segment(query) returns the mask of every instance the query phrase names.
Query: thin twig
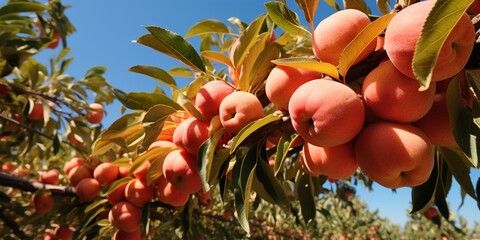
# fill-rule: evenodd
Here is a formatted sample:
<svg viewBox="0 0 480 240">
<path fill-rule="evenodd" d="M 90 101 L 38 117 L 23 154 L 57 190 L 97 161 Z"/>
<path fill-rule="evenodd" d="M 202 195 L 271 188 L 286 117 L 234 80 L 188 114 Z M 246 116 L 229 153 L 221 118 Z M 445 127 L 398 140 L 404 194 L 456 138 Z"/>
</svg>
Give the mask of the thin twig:
<svg viewBox="0 0 480 240">
<path fill-rule="evenodd" d="M 74 187 L 59 186 L 50 184 L 46 184 L 38 182 L 32 182 L 28 180 L 15 176 L 6 173 L 0 172 L 0 185 L 5 186 L 12 187 L 18 189 L 22 191 L 32 192 L 36 192 L 38 190 L 42 190 L 42 189 L 51 191 L 52 195 L 62 196 L 75 197 L 76 195 Z"/>
<path fill-rule="evenodd" d="M 10 217 L 6 215 L 4 210 L 6 210 L 2 208 L 4 207 L 0 207 L 0 220 L 2 220 L 5 224 L 7 227 L 11 229 L 14 235 L 20 239 L 30 239 L 19 227 L 15 221 Z"/>
</svg>

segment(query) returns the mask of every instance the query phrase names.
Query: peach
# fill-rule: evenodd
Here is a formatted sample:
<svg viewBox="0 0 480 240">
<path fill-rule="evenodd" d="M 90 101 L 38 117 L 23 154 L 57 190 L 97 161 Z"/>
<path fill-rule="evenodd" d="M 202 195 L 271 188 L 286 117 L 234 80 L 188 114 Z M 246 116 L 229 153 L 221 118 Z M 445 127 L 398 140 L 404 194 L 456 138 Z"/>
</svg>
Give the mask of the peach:
<svg viewBox="0 0 480 240">
<path fill-rule="evenodd" d="M 103 105 L 102 105 L 98 103 L 91 103 L 90 105 L 89 103 L 89 108 L 86 117 L 87 121 L 93 124 L 97 124 L 101 122 L 103 120 L 105 113 Z"/>
<path fill-rule="evenodd" d="M 166 204 L 167 204 L 171 205 L 175 207 L 179 207 L 183 206 L 188 202 L 190 194 L 182 191 L 180 191 L 172 184 L 162 175 L 159 179 L 158 183 L 156 187 L 156 196 L 158 200 Z"/>
<path fill-rule="evenodd" d="M 43 105 L 41 102 L 35 102 L 33 106 L 30 110 L 28 114 L 27 118 L 31 120 L 43 120 L 44 116 Z"/>
<path fill-rule="evenodd" d="M 175 188 L 188 194 L 198 192 L 202 187 L 201 180 L 197 168 L 197 159 L 184 150 L 175 150 L 167 154 L 164 160 L 163 167 L 163 173 L 167 180 L 175 186 Z"/>
<path fill-rule="evenodd" d="M 47 184 L 59 185 L 59 178 L 60 172 L 56 169 L 49 169 L 41 174 L 40 177 L 40 182 Z"/>
<path fill-rule="evenodd" d="M 81 158 L 75 157 L 70 160 L 66 162 L 65 161 L 64 168 L 64 172 L 68 175 L 71 170 L 75 167 L 85 164 L 85 160 Z"/>
<path fill-rule="evenodd" d="M 340 179 L 347 178 L 353 175 L 358 167 L 358 164 L 355 158 L 355 154 L 354 145 L 352 141 L 335 147 L 325 148 L 327 147 L 320 147 L 307 143 L 303 147 L 303 161 L 310 174 L 316 176 L 324 175 L 334 179 Z"/>
<path fill-rule="evenodd" d="M 93 172 L 93 177 L 99 182 L 101 186 L 108 186 L 118 179 L 118 174 L 119 168 L 112 163 L 110 162 L 104 162 L 96 166 Z"/>
<path fill-rule="evenodd" d="M 52 211 L 52 210 L 54 206 L 54 200 L 51 194 L 46 192 L 42 192 L 44 193 L 36 193 L 32 194 L 31 199 L 31 205 L 33 206 L 35 213 L 43 214 Z"/>
<path fill-rule="evenodd" d="M 465 11 L 469 14 L 476 15 L 480 13 L 480 0 L 476 0 L 468 7 L 469 8 Z"/>
<path fill-rule="evenodd" d="M 136 230 L 131 232 L 127 232 L 119 230 L 117 230 L 114 234 L 112 238 L 114 240 L 141 240 L 142 238 L 142 232 L 140 228 Z"/>
<path fill-rule="evenodd" d="M 75 229 L 67 225 L 60 225 L 62 226 L 57 226 L 54 230 L 54 232 L 56 239 L 61 240 L 72 240 L 74 235 Z"/>
<path fill-rule="evenodd" d="M 267 97 L 278 109 L 283 110 L 288 110 L 288 103 L 292 95 L 296 89 L 304 83 L 311 80 L 320 78 L 321 74 L 313 71 L 288 67 L 282 66 L 275 66 L 269 74 L 265 82 L 265 92 Z"/>
<path fill-rule="evenodd" d="M 415 48 L 422 31 L 424 23 L 433 6 L 436 1 L 423 1 L 411 5 L 401 11 L 395 15 L 387 27 L 385 34 L 385 40 L 384 47 L 390 60 L 399 71 L 411 78 L 415 78 L 412 67 L 412 64 Z M 472 23 L 468 15 L 464 14 L 449 34 L 442 47 L 432 74 L 432 81 L 437 81 L 446 79 L 451 77 L 458 73 L 466 64 L 471 54 L 475 40 L 475 31 Z"/>
<path fill-rule="evenodd" d="M 196 95 L 195 101 L 195 105 L 205 118 L 205 121 L 210 121 L 214 116 L 219 114 L 219 107 L 221 103 L 225 97 L 233 92 L 234 88 L 224 81 L 220 80 L 215 80 L 209 82 L 202 86 Z"/>
<path fill-rule="evenodd" d="M 106 195 L 106 197 L 108 201 L 111 205 L 115 205 L 117 203 L 121 201 L 126 201 L 125 194 L 125 190 L 128 183 L 129 182 L 125 182 L 121 184 L 116 188 L 112 191 Z"/>
<path fill-rule="evenodd" d="M 324 147 L 332 147 L 344 144 L 352 140 L 361 131 L 365 117 L 365 112 L 363 102 L 352 89 L 345 85 L 335 81 L 324 79 L 316 79 L 308 82 L 299 87 L 292 96 L 289 103 L 289 110 L 293 127 L 305 141 L 314 145 Z"/>
<path fill-rule="evenodd" d="M 316 27 L 314 31 L 313 42 L 312 44 L 314 55 L 321 61 L 330 63 L 334 65 L 338 65 L 341 54 L 345 48 L 365 27 L 371 23 L 369 17 L 364 13 L 355 9 L 346 9 L 344 10 L 340 10 L 321 21 Z M 355 64 L 367 58 L 376 48 L 376 39 L 374 39 L 361 53 L 354 62 Z"/>
<path fill-rule="evenodd" d="M 153 187 L 149 186 L 148 186 L 146 182 L 139 179 L 133 179 L 126 185 L 125 192 L 125 197 L 127 201 L 138 207 L 142 207 L 147 203 L 152 201 L 154 193 L 152 192 L 154 191 Z"/>
<path fill-rule="evenodd" d="M 121 231 L 132 232 L 136 231 L 140 228 L 141 220 L 141 213 L 139 209 L 135 206 L 127 201 L 122 201 L 117 203 L 110 209 L 109 216 L 112 225 Z"/>
<path fill-rule="evenodd" d="M 16 170 L 16 165 L 15 165 L 11 162 L 6 162 L 2 164 L 1 171 L 3 172 L 7 172 L 11 173 Z"/>
<path fill-rule="evenodd" d="M 242 91 L 238 91 L 232 93 L 225 98 L 220 105 L 220 112 L 219 114 L 221 123 L 227 133 L 236 134 L 244 127 L 248 124 L 263 117 L 264 117 L 263 107 L 259 99 L 254 95 L 250 93 Z"/>
<path fill-rule="evenodd" d="M 377 117 L 388 120 L 402 122 L 412 122 L 417 120 L 424 116 L 429 110 L 433 103 L 435 95 L 435 83 L 432 83 L 428 89 L 424 91 L 419 91 L 420 84 L 414 79 L 408 77 L 397 70 L 391 61 L 386 61 L 370 72 L 365 78 L 362 89 L 363 96 L 365 103 L 368 107 Z"/>
<path fill-rule="evenodd" d="M 200 147 L 208 138 L 209 129 L 210 123 L 202 121 L 192 117 L 185 120 L 178 125 L 173 135 L 173 141 L 177 146 L 181 147 L 191 154 L 196 156 Z"/>
<path fill-rule="evenodd" d="M 93 177 L 92 172 L 89 168 L 84 165 L 79 165 L 81 166 L 74 167 L 70 172 L 69 170 L 68 179 L 70 180 L 70 184 L 71 186 L 75 186 L 82 180 L 86 178 L 91 178 Z"/>
<path fill-rule="evenodd" d="M 130 169 L 132 168 L 124 166 L 120 166 L 119 169 L 119 178 L 123 178 L 129 176 L 130 176 Z"/>
<path fill-rule="evenodd" d="M 437 93 L 432 106 L 428 113 L 421 119 L 413 123 L 417 127 L 423 132 L 424 132 L 433 144 L 438 146 L 453 147 L 459 147 L 453 135 L 450 123 L 450 119 L 447 107 L 446 93 Z"/>
<path fill-rule="evenodd" d="M 85 178 L 78 182 L 79 183 L 75 185 L 75 188 L 76 194 L 79 199 L 84 202 L 93 202 L 100 194 L 100 185 L 98 181 L 96 179 L 92 178 Z"/>
<path fill-rule="evenodd" d="M 369 125 L 362 130 L 355 142 L 355 155 L 360 167 L 364 174 L 372 180 L 385 187 L 394 189 L 407 186 L 413 187 L 423 184 L 429 177 L 432 171 L 434 164 L 434 151 L 431 143 L 427 136 L 420 130 L 410 124 L 405 123 L 385 122 L 378 122 Z"/>
</svg>

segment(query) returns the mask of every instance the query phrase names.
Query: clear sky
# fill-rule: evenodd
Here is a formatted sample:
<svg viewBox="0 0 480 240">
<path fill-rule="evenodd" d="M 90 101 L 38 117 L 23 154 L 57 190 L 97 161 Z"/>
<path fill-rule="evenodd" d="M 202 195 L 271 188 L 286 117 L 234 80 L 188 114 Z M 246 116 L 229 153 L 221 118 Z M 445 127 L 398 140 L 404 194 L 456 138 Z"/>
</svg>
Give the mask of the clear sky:
<svg viewBox="0 0 480 240">
<path fill-rule="evenodd" d="M 73 6 L 66 11 L 68 16 L 77 29 L 77 33 L 73 34 L 68 40 L 68 45 L 72 50 L 70 55 L 75 58 L 67 73 L 77 78 L 81 78 L 90 67 L 97 66 L 103 66 L 109 68 L 105 75 L 109 83 L 125 92 L 136 91 L 151 91 L 159 84 L 154 80 L 139 74 L 128 72 L 129 68 L 135 65 L 153 65 L 167 70 L 176 66 L 182 66 L 181 63 L 142 45 L 131 42 L 147 32 L 143 26 L 153 25 L 163 27 L 183 36 L 189 28 L 199 21 L 207 18 L 220 20 L 228 25 L 227 19 L 234 16 L 248 23 L 261 14 L 265 13 L 264 0 L 179 0 L 173 1 L 151 0 L 83 0 L 79 1 L 63 0 L 64 4 Z M 406 221 L 408 209 L 410 205 L 410 188 L 398 189 L 397 193 L 375 184 L 373 192 L 365 192 L 362 186 L 358 186 L 358 193 L 367 203 L 371 210 L 379 209 L 381 216 L 389 217 L 392 222 L 402 224 Z M 464 206 L 459 209 L 460 201 L 460 191 L 455 181 L 447 200 L 450 204 L 450 209 L 458 214 L 463 216 L 471 222 L 480 222 L 480 212 L 473 200 L 467 197 Z M 111 122 L 119 117 L 119 102 L 107 107 L 108 115 L 104 125 L 109 126 Z M 315 23 L 335 11 L 321 0 L 320 4 Z M 56 54 L 59 50 L 48 50 L 42 54 L 41 59 Z M 478 171 L 474 171 L 472 177 L 474 184 L 479 175 Z M 295 1 L 287 0 L 290 6 L 295 6 Z M 196 43 L 198 39 L 192 37 L 192 43 Z M 303 20 L 301 12 L 294 8 Z M 372 10 L 376 12 L 376 7 L 371 5 Z M 0 0 L 3 6 L 6 0 Z M 367 0 L 370 4 L 376 1 Z M 182 79 L 179 84 L 185 84 Z M 40 61 L 47 63 L 44 59 Z"/>
</svg>

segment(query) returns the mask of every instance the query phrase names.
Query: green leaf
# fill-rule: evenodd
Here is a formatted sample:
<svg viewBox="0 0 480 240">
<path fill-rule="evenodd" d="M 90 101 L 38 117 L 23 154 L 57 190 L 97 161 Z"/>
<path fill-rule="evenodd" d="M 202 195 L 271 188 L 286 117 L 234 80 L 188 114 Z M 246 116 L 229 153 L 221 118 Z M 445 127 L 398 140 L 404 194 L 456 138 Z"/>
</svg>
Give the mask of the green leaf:
<svg viewBox="0 0 480 240">
<path fill-rule="evenodd" d="M 216 150 L 218 143 L 221 139 L 225 131 L 222 129 L 216 131 L 213 135 L 202 144 L 199 150 L 197 160 L 198 158 L 198 169 L 200 177 L 202 181 L 203 188 L 206 193 L 211 189 L 211 184 L 210 186 L 212 176 L 217 176 L 214 174 L 212 175 L 212 166 L 217 164 L 217 170 L 223 163 L 223 161 L 214 161 L 214 157 L 216 153 L 215 149 Z M 218 174 L 218 172 L 215 173 Z"/>
<path fill-rule="evenodd" d="M 194 75 L 190 69 L 183 67 L 175 67 L 173 68 L 172 68 L 168 71 L 170 75 L 177 77 L 182 77 L 193 78 L 194 76 Z"/>
<path fill-rule="evenodd" d="M 480 147 L 480 141 L 476 140 L 479 135 L 480 137 L 480 128 L 474 123 L 472 111 L 464 105 L 461 90 L 462 80 L 463 75 L 460 74 L 452 79 L 447 90 L 447 107 L 450 119 L 451 128 L 456 141 L 462 150 L 466 155 L 473 166 L 477 168 L 479 167 L 478 162 L 478 150 Z"/>
<path fill-rule="evenodd" d="M 314 20 L 314 17 L 317 10 L 319 4 L 319 0 L 295 0 L 298 5 L 300 6 L 304 13 L 306 21 L 311 24 L 313 24 Z"/>
<path fill-rule="evenodd" d="M 217 20 L 211 19 L 206 19 L 199 22 L 190 28 L 187 32 L 185 36 L 185 38 L 189 38 L 190 37 L 195 36 L 212 33 L 222 33 L 226 34 L 230 33 L 230 32 L 227 26 L 222 22 Z"/>
<path fill-rule="evenodd" d="M 233 60 L 234 66 L 239 66 L 243 61 L 248 52 L 255 42 L 256 41 L 266 17 L 265 15 L 261 15 L 251 23 L 242 33 L 239 40 L 239 44 L 235 50 L 233 56 L 234 62 Z"/>
<path fill-rule="evenodd" d="M 335 0 L 325 0 L 326 3 L 333 8 L 338 11 L 341 10 L 340 6 L 337 4 Z"/>
<path fill-rule="evenodd" d="M 451 172 L 463 190 L 473 198 L 476 199 L 474 187 L 470 177 L 470 169 L 471 165 L 468 159 L 464 154 L 464 153 L 452 148 L 440 147 L 439 150 L 443 157 L 443 158 L 448 166 L 448 168 Z"/>
<path fill-rule="evenodd" d="M 446 201 L 446 197 L 451 187 L 452 175 L 444 161 L 440 161 L 439 164 L 439 173 L 437 185 L 435 192 L 434 201 L 436 206 L 443 217 L 448 220 L 450 217 L 450 213 L 448 205 Z"/>
<path fill-rule="evenodd" d="M 157 181 L 163 174 L 163 164 L 166 156 L 173 150 L 175 150 L 173 148 L 169 148 L 164 147 L 159 149 L 161 150 L 157 150 L 157 154 L 153 160 L 151 161 L 150 166 L 147 171 L 146 179 L 147 181 L 147 185 L 149 186 Z M 153 148 L 155 149 L 149 150 L 152 151 L 158 148 Z"/>
<path fill-rule="evenodd" d="M 165 119 L 172 114 L 176 112 L 174 108 L 164 105 L 160 104 L 154 106 L 147 111 L 142 121 L 143 129 L 144 127 L 145 136 L 142 145 L 146 149 L 152 143 L 153 143 L 162 130 L 164 125 Z"/>
<path fill-rule="evenodd" d="M 275 65 L 286 66 L 296 68 L 306 69 L 323 73 L 335 79 L 339 79 L 339 73 L 336 66 L 326 62 L 320 62 L 314 58 L 306 57 L 294 57 L 290 58 L 282 58 L 272 61 Z"/>
<path fill-rule="evenodd" d="M 109 187 L 107 193 L 106 191 L 105 196 L 111 193 L 121 186 L 128 183 L 129 182 L 134 179 L 131 177 L 125 177 L 117 180 Z"/>
<path fill-rule="evenodd" d="M 177 103 L 171 99 L 167 96 L 161 93 L 157 93 L 135 92 L 125 93 L 118 89 L 113 89 L 113 93 L 122 104 L 126 107 L 133 110 L 144 110 L 146 111 L 152 107 L 156 105 L 161 104 L 169 106 L 177 110 L 183 110 L 183 108 Z"/>
<path fill-rule="evenodd" d="M 277 1 L 275 2 L 269 2 L 265 3 L 265 5 L 268 15 L 272 21 L 286 32 L 295 36 L 305 37 L 312 35 L 309 31 L 300 25 L 297 14 L 289 9 L 284 3 Z"/>
<path fill-rule="evenodd" d="M 191 44 L 184 39 L 179 35 L 168 30 L 159 27 L 151 26 L 147 26 L 146 28 L 158 41 L 157 45 L 162 46 L 163 53 L 169 56 L 179 60 L 185 64 L 190 67 L 196 72 L 205 72 L 205 66 L 201 58 Z"/>
<path fill-rule="evenodd" d="M 19 2 L 10 2 L 2 7 L 0 9 L 0 15 L 12 14 L 12 13 L 33 12 L 40 12 L 48 10 L 49 8 L 48 6 L 40 3 L 32 2 L 23 2 L 17 1 Z"/>
<path fill-rule="evenodd" d="M 390 12 L 392 8 L 390 4 L 389 0 L 376 0 L 376 2 L 378 9 L 380 12 L 380 13 L 384 14 L 384 15 L 389 13 Z"/>
<path fill-rule="evenodd" d="M 345 77 L 348 71 L 358 57 L 363 51 L 371 42 L 376 40 L 377 36 L 384 31 L 387 26 L 395 15 L 396 14 L 387 14 L 377 19 L 364 28 L 344 49 L 340 57 L 338 67 L 340 75 Z"/>
<path fill-rule="evenodd" d="M 411 196 L 412 200 L 412 208 L 411 213 L 419 212 L 424 212 L 434 201 L 435 192 L 437 187 L 437 183 L 439 178 L 439 163 L 436 159 L 431 175 L 428 180 L 424 183 L 418 186 L 412 188 Z"/>
<path fill-rule="evenodd" d="M 129 71 L 138 73 L 146 75 L 155 79 L 173 89 L 177 89 L 177 84 L 174 78 L 166 71 L 160 68 L 159 68 L 152 66 L 137 65 L 130 68 Z"/>
<path fill-rule="evenodd" d="M 343 4 L 345 9 L 356 9 L 361 11 L 367 14 L 370 14 L 371 11 L 364 0 L 343 0 Z"/>
<path fill-rule="evenodd" d="M 447 1 L 437 1 L 428 16 L 423 27 L 422 32 L 415 49 L 412 66 L 414 74 L 420 85 L 420 89 L 424 90 L 429 88 L 432 78 L 433 70 L 439 57 L 441 49 L 452 30 L 474 0 L 451 0 Z"/>
<path fill-rule="evenodd" d="M 158 158 L 162 157 L 166 154 L 173 150 L 171 149 L 173 148 L 163 147 L 157 147 L 159 148 L 154 148 L 138 156 L 133 162 L 133 164 L 128 173 L 133 174 L 135 170 L 147 161 L 151 162 Z"/>
<path fill-rule="evenodd" d="M 255 180 L 253 184 L 254 190 L 258 193 L 262 192 L 261 196 L 267 196 L 269 197 L 264 199 L 271 199 L 272 203 L 273 203 L 280 207 L 285 213 L 289 213 L 290 209 L 290 202 L 284 189 L 282 185 L 279 180 L 275 177 L 271 168 L 269 164 L 265 161 L 260 159 L 257 163 L 257 167 L 255 173 Z"/>
<path fill-rule="evenodd" d="M 243 158 L 235 164 L 234 173 L 234 179 L 238 179 L 237 187 L 234 191 L 235 197 L 235 205 L 239 222 L 243 229 L 249 234 L 250 230 L 248 219 L 249 218 L 250 204 L 250 195 L 258 159 L 258 150 L 257 145 L 250 148 Z"/>
<path fill-rule="evenodd" d="M 287 158 L 289 149 L 293 146 L 291 145 L 296 142 L 297 138 L 299 138 L 299 135 L 295 132 L 288 134 L 284 134 L 280 139 L 277 144 L 277 153 L 276 151 L 274 170 L 275 175 L 279 174 L 281 170 L 286 158 Z"/>
<path fill-rule="evenodd" d="M 175 90 L 174 93 L 177 97 L 176 101 L 187 111 L 194 117 L 202 121 L 205 121 L 205 118 L 195 106 L 189 98 L 182 92 Z"/>
<path fill-rule="evenodd" d="M 295 194 L 300 203 L 301 210 L 302 214 L 305 224 L 308 224 L 311 220 L 315 219 L 316 211 L 315 199 L 314 198 L 312 186 L 313 185 L 311 179 L 309 175 L 299 170 L 299 174 L 295 181 Z"/>
<path fill-rule="evenodd" d="M 235 152 L 239 146 L 243 143 L 243 141 L 253 134 L 255 132 L 263 127 L 273 123 L 281 120 L 282 116 L 274 114 L 270 114 L 261 119 L 258 120 L 250 123 L 246 126 L 234 137 L 233 142 L 231 148 L 231 153 Z"/>
<path fill-rule="evenodd" d="M 201 54 L 203 57 L 216 62 L 221 63 L 227 66 L 233 67 L 232 64 L 232 63 L 229 57 L 219 52 L 213 51 L 202 51 Z"/>
</svg>

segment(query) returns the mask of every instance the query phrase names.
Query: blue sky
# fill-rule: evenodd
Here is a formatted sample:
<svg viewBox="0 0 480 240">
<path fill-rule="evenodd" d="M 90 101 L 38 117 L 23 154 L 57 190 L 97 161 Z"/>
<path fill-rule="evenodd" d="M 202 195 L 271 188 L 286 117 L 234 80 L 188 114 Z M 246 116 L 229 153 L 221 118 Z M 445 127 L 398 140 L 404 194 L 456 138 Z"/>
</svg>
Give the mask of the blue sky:
<svg viewBox="0 0 480 240">
<path fill-rule="evenodd" d="M 64 4 L 73 6 L 66 13 L 77 29 L 77 33 L 73 34 L 68 40 L 68 45 L 72 49 L 71 54 L 75 59 L 67 72 L 77 78 L 81 78 L 90 67 L 97 66 L 103 66 L 109 68 L 105 75 L 110 84 L 126 92 L 135 91 L 143 91 L 150 92 L 158 85 L 156 81 L 140 74 L 128 72 L 129 68 L 135 65 L 153 65 L 167 70 L 182 64 L 147 47 L 131 42 L 147 32 L 143 26 L 153 25 L 163 27 L 183 36 L 189 28 L 199 21 L 207 18 L 216 19 L 228 24 L 227 19 L 234 16 L 248 23 L 265 12 L 264 3 L 268 1 L 252 0 L 179 0 L 175 1 L 141 0 L 134 1 L 122 0 L 92 0 L 70 1 L 63 0 Z M 361 185 L 358 189 L 358 193 L 367 203 L 371 210 L 379 209 L 381 216 L 389 217 L 392 222 L 402 224 L 406 221 L 408 210 L 410 206 L 410 189 L 406 188 L 400 189 L 395 193 L 388 189 L 375 184 L 373 192 L 366 192 Z M 473 200 L 467 197 L 463 208 L 457 209 L 461 202 L 459 186 L 455 183 L 448 198 L 451 210 L 473 222 L 480 222 L 480 213 Z M 108 115 L 105 122 L 106 126 L 119 117 L 119 102 L 107 107 Z M 335 11 L 321 0 L 318 12 L 316 16 L 316 23 Z M 44 64 L 47 57 L 57 54 L 59 50 L 48 50 L 39 57 Z M 473 176 L 474 182 L 480 176 L 476 170 Z M 292 0 L 287 1 L 292 7 L 296 4 Z M 295 9 L 303 20 L 303 17 L 296 7 Z M 376 7 L 372 5 L 372 10 L 376 12 Z M 191 42 L 195 43 L 197 39 L 193 38 Z M 183 79 L 179 84 L 185 84 Z"/>
</svg>

